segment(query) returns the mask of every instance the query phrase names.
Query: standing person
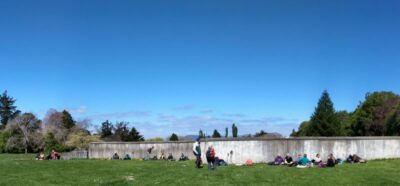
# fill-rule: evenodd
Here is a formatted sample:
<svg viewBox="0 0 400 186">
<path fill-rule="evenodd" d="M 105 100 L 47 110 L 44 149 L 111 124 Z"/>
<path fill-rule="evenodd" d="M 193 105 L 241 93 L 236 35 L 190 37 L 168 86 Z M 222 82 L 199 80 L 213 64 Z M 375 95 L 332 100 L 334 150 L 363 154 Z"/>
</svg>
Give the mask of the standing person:
<svg viewBox="0 0 400 186">
<path fill-rule="evenodd" d="M 194 141 L 193 148 L 193 152 L 196 157 L 196 168 L 202 168 L 201 165 L 201 155 L 200 140 L 198 137 L 195 143 Z"/>
<path fill-rule="evenodd" d="M 216 154 L 215 149 L 212 145 L 211 148 L 211 158 L 212 162 L 211 160 L 212 165 L 212 169 L 215 169 L 216 167 L 216 155 L 215 157 Z"/>
<path fill-rule="evenodd" d="M 208 169 L 211 170 L 212 170 L 216 168 L 215 165 L 215 148 L 214 150 L 213 146 L 210 146 L 207 151 L 206 153 L 206 157 L 208 165 Z"/>
</svg>

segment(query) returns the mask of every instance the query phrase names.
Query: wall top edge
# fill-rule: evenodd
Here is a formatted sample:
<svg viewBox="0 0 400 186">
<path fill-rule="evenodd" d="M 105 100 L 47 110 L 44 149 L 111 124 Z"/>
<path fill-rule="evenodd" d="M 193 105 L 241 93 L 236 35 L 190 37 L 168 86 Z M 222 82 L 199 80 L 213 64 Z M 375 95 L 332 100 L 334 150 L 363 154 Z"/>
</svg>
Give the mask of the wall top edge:
<svg viewBox="0 0 400 186">
<path fill-rule="evenodd" d="M 305 137 L 283 138 L 213 138 L 201 139 L 200 142 L 209 142 L 230 141 L 288 141 L 307 140 L 400 140 L 400 135 L 399 137 L 395 136 L 383 136 L 385 137 L 377 136 L 370 136 L 368 137 Z M 191 141 L 172 141 L 152 142 L 148 141 L 136 142 L 127 142 L 113 141 L 97 142 L 93 142 L 89 144 L 156 144 L 177 143 L 192 143 L 195 141 L 193 140 Z"/>
</svg>

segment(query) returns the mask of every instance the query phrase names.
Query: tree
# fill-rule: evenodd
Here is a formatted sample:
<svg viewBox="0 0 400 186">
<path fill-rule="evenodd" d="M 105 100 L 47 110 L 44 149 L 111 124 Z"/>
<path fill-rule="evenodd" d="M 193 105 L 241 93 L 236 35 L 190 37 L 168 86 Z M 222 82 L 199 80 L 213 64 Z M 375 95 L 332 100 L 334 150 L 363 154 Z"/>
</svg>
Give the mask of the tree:
<svg viewBox="0 0 400 186">
<path fill-rule="evenodd" d="M 303 121 L 299 126 L 298 130 L 297 132 L 293 130 L 291 135 L 292 137 L 305 136 L 309 136 L 310 134 L 309 130 L 310 122 L 311 121 Z"/>
<path fill-rule="evenodd" d="M 169 141 L 178 141 L 179 140 L 177 135 L 174 133 L 173 132 L 169 139 Z"/>
<path fill-rule="evenodd" d="M 338 111 L 340 112 L 336 112 L 336 116 L 338 120 L 340 128 L 340 130 L 338 132 L 338 136 L 350 136 L 351 134 L 351 114 L 346 111 Z"/>
<path fill-rule="evenodd" d="M 256 133 L 254 136 L 255 137 L 262 137 L 267 135 L 268 133 L 263 130 L 261 130 L 261 131 Z"/>
<path fill-rule="evenodd" d="M 153 142 L 160 142 L 164 141 L 164 139 L 160 137 L 156 137 L 154 138 L 146 139 L 146 141 Z"/>
<path fill-rule="evenodd" d="M 392 115 L 388 121 L 387 125 L 388 129 L 387 135 L 398 136 L 400 135 L 400 103 L 397 109 Z"/>
<path fill-rule="evenodd" d="M 199 138 L 205 138 L 206 137 L 205 133 L 201 130 L 199 132 Z"/>
<path fill-rule="evenodd" d="M 236 125 L 234 124 L 232 124 L 232 134 L 233 138 L 237 138 L 238 136 L 238 129 Z"/>
<path fill-rule="evenodd" d="M 226 126 L 225 131 L 225 138 L 228 138 L 228 128 Z"/>
<path fill-rule="evenodd" d="M 28 148 L 32 148 L 36 144 L 40 144 L 42 137 L 41 139 L 41 134 L 39 131 L 41 125 L 41 121 L 36 118 L 32 113 L 25 113 L 21 115 L 20 115 L 9 121 L 8 125 L 7 126 L 6 131 L 10 132 L 11 136 L 12 136 L 16 139 L 9 141 L 9 146 L 14 146 L 18 144 L 10 144 L 15 142 L 19 143 L 22 142 L 26 155 L 28 152 Z"/>
<path fill-rule="evenodd" d="M 221 136 L 219 132 L 215 129 L 212 135 L 212 138 L 221 138 Z"/>
<path fill-rule="evenodd" d="M 297 133 L 294 128 L 293 130 L 292 128 L 292 131 L 290 135 L 292 137 L 297 137 Z"/>
<path fill-rule="evenodd" d="M 114 127 L 112 123 L 107 120 L 101 124 L 101 130 L 100 135 L 101 133 L 101 138 L 104 138 L 112 136 L 113 134 Z"/>
<path fill-rule="evenodd" d="M 395 94 L 392 92 L 375 92 L 371 94 L 369 92 L 366 96 L 365 101 L 361 103 L 357 108 L 352 115 L 351 123 L 351 127 L 352 135 L 359 136 L 376 136 L 391 135 L 392 131 L 388 130 L 388 122 L 390 123 L 390 127 L 393 127 L 393 120 L 390 119 L 396 111 L 400 104 L 400 96 Z"/>
<path fill-rule="evenodd" d="M 2 153 L 6 151 L 6 147 L 9 136 L 10 137 L 9 133 L 8 133 L 4 131 L 0 131 L 0 153 Z"/>
<path fill-rule="evenodd" d="M 64 127 L 63 114 L 62 112 L 59 112 L 53 109 L 50 109 L 47 113 L 44 119 L 45 132 L 46 134 L 51 133 L 52 133 L 52 137 L 54 137 L 57 141 L 57 143 L 63 145 L 67 139 L 69 132 L 69 130 Z"/>
<path fill-rule="evenodd" d="M 69 134 L 68 139 L 66 142 L 66 144 L 69 148 L 74 149 L 88 149 L 89 147 L 89 143 L 93 142 L 97 142 L 100 141 L 99 136 L 94 136 L 90 135 L 85 132 L 81 131 L 77 131 Z"/>
<path fill-rule="evenodd" d="M 139 131 L 137 131 L 135 127 L 132 127 L 127 137 L 128 138 L 123 141 L 144 141 L 144 137 L 141 135 L 140 135 Z"/>
<path fill-rule="evenodd" d="M 70 129 L 74 127 L 75 126 L 75 122 L 72 117 L 70 113 L 68 111 L 64 110 L 62 112 L 62 121 L 63 127 L 69 130 Z"/>
<path fill-rule="evenodd" d="M 7 91 L 4 91 L 2 95 L 0 97 L 0 123 L 1 121 L 0 129 L 2 129 L 6 127 L 8 121 L 16 117 L 20 112 L 14 104 L 16 101 L 15 99 L 9 96 L 8 97 Z"/>
<path fill-rule="evenodd" d="M 129 130 L 127 126 L 129 124 L 126 122 L 121 121 L 123 122 L 116 122 L 114 132 L 114 139 L 118 141 L 126 141 L 128 137 L 130 131 Z"/>
<path fill-rule="evenodd" d="M 51 150 L 60 151 L 64 151 L 64 148 L 63 147 L 56 138 L 54 134 L 50 132 L 48 133 L 47 134 L 45 138 L 45 149 L 48 154 Z"/>
<path fill-rule="evenodd" d="M 314 136 L 338 136 L 340 133 L 340 124 L 336 114 L 335 113 L 334 107 L 333 103 L 330 98 L 329 93 L 325 90 L 322 94 L 322 95 L 315 110 L 315 111 L 311 117 L 310 122 L 311 122 L 309 128 L 309 135 Z"/>
</svg>

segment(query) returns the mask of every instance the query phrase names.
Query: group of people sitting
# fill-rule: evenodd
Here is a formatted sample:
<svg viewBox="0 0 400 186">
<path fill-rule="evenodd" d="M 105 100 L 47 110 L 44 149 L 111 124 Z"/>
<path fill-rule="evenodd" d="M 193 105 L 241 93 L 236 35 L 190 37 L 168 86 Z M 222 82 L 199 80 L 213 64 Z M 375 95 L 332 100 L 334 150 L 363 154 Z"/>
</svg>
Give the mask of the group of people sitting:
<svg viewBox="0 0 400 186">
<path fill-rule="evenodd" d="M 41 151 L 35 156 L 35 160 L 59 160 L 61 159 L 61 155 L 60 153 L 55 151 L 56 150 L 52 150 L 49 154 L 50 155 L 45 156 L 45 154 L 43 150 L 39 150 Z"/>
<path fill-rule="evenodd" d="M 114 154 L 111 159 L 114 160 L 121 160 L 118 154 L 119 153 L 114 153 Z M 124 160 L 131 160 L 131 156 L 128 154 L 127 154 L 121 159 Z"/>
<path fill-rule="evenodd" d="M 145 160 L 163 160 L 176 161 L 176 160 L 172 154 L 173 153 L 169 153 L 168 156 L 165 156 L 165 154 L 163 150 L 158 158 L 157 155 L 156 155 L 151 158 L 150 156 L 154 147 L 153 145 L 151 148 L 147 149 L 147 155 L 142 159 Z M 130 155 L 128 154 L 125 155 L 124 158 L 120 158 L 120 157 L 116 151 L 111 158 L 113 160 L 130 160 L 132 159 Z M 181 161 L 185 161 L 190 159 L 182 153 L 178 160 Z"/>
<path fill-rule="evenodd" d="M 279 155 L 275 157 L 274 161 L 269 162 L 268 165 L 286 165 L 290 167 L 305 168 L 314 167 L 314 166 L 322 168 L 327 167 L 335 167 L 335 165 L 343 163 L 342 159 L 338 158 L 337 159 L 332 155 L 334 154 L 329 154 L 325 163 L 321 158 L 320 154 L 318 153 L 314 158 L 310 160 L 307 155 L 307 154 L 302 155 L 298 154 L 297 158 L 295 161 L 288 153 L 283 159 L 283 157 Z M 355 154 L 351 155 L 349 155 L 349 156 L 346 160 L 346 162 L 351 163 L 366 163 L 366 160 L 363 159 L 359 156 Z"/>
<path fill-rule="evenodd" d="M 158 158 L 155 154 L 152 159 L 148 154 L 147 156 L 142 159 L 144 160 L 161 160 L 176 161 L 175 157 L 171 154 L 173 153 L 169 153 L 168 156 L 165 156 L 164 152 L 161 152 L 160 158 L 159 156 Z M 181 155 L 178 160 L 179 161 L 185 161 L 190 159 L 188 157 L 183 154 L 185 153 L 181 153 Z"/>
</svg>

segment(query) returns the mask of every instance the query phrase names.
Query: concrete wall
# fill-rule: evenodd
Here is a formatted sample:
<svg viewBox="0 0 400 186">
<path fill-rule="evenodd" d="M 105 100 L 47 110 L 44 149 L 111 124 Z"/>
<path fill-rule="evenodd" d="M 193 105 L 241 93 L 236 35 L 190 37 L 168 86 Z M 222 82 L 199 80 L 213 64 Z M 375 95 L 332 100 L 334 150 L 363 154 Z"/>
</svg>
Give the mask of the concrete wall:
<svg viewBox="0 0 400 186">
<path fill-rule="evenodd" d="M 325 137 L 310 137 L 305 138 L 262 139 L 212 139 L 201 142 L 201 146 L 204 163 L 206 147 L 213 145 L 216 151 L 216 155 L 230 163 L 238 164 L 243 163 L 248 159 L 252 159 L 255 162 L 265 162 L 272 161 L 277 154 L 283 155 L 289 153 L 293 156 L 305 153 L 309 154 L 309 157 L 314 157 L 316 153 L 320 153 L 324 160 L 330 152 L 339 158 L 344 158 L 351 154 L 357 154 L 366 159 L 400 158 L 400 137 L 333 137 L 329 138 Z M 191 159 L 194 159 L 192 148 L 193 142 L 188 141 L 184 142 L 143 142 L 139 143 L 133 142 L 101 142 L 91 143 L 89 149 L 89 158 L 104 159 L 108 159 L 116 152 L 121 156 L 129 154 L 134 158 L 143 158 L 146 154 L 146 150 L 152 146 L 155 147 L 152 153 L 152 157 L 157 154 L 158 158 L 163 150 L 166 155 L 171 152 L 176 159 L 183 153 Z"/>
</svg>

